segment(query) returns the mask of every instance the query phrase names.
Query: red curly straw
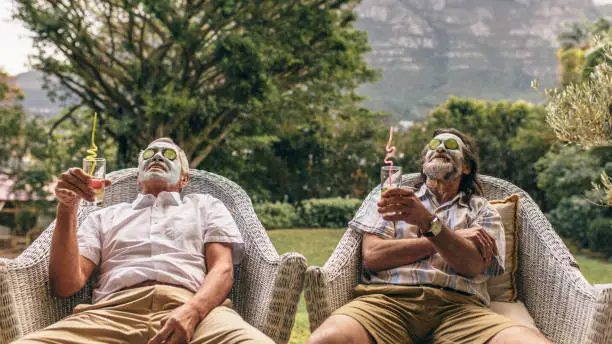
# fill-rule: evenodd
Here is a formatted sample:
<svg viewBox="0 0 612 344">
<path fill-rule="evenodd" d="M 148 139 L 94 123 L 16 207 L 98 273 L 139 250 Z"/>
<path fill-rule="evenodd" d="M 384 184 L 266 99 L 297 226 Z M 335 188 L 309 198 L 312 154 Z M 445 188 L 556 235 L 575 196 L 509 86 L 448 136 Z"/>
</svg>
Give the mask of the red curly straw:
<svg viewBox="0 0 612 344">
<path fill-rule="evenodd" d="M 390 130 L 389 139 L 386 146 L 386 151 L 387 153 L 384 159 L 384 163 L 389 165 L 389 181 L 391 181 L 392 173 L 392 168 L 394 165 L 393 161 L 389 159 L 394 156 L 396 151 L 396 147 L 391 145 L 392 140 L 393 136 L 393 127 L 390 127 Z"/>
</svg>

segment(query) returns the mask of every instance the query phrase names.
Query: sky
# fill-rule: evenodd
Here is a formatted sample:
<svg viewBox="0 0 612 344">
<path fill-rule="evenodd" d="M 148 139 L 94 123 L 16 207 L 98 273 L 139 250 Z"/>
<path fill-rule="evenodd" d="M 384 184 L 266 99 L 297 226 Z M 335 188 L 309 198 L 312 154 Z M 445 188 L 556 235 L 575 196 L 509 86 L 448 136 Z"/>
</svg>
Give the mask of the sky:
<svg viewBox="0 0 612 344">
<path fill-rule="evenodd" d="M 2 47 L 2 53 L 0 53 L 0 68 L 2 68 L 11 75 L 15 75 L 29 70 L 24 64 L 27 60 L 27 55 L 31 53 L 31 39 L 29 39 L 27 30 L 19 23 L 11 19 L 11 13 L 13 8 L 13 4 L 11 0 L 0 0 L 0 47 Z"/>
<path fill-rule="evenodd" d="M 31 45 L 32 41 L 28 37 L 29 33 L 20 23 L 11 19 L 11 13 L 14 7 L 12 0 L 0 0 L 0 47 L 2 47 L 2 53 L 0 53 L 0 67 L 11 75 L 15 75 L 30 70 L 27 66 L 27 57 L 32 51 Z M 596 5 L 603 4 L 612 4 L 612 0 L 593 0 Z"/>
</svg>

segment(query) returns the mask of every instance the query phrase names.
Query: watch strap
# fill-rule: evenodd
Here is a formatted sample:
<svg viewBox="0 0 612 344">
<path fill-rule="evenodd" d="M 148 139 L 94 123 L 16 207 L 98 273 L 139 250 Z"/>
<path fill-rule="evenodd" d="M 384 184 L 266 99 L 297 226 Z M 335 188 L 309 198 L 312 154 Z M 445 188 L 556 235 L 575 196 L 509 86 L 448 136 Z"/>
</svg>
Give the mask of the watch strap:
<svg viewBox="0 0 612 344">
<path fill-rule="evenodd" d="M 431 231 L 427 231 L 429 232 L 422 233 L 423 236 L 428 238 L 433 237 L 436 235 Z"/>
<path fill-rule="evenodd" d="M 441 225 L 440 220 L 434 213 L 432 220 L 429 222 L 425 228 L 419 228 L 420 233 L 425 237 L 429 237 L 428 238 L 436 236 L 439 232 L 438 230 L 436 234 L 432 229 L 433 226 L 439 226 Z"/>
</svg>

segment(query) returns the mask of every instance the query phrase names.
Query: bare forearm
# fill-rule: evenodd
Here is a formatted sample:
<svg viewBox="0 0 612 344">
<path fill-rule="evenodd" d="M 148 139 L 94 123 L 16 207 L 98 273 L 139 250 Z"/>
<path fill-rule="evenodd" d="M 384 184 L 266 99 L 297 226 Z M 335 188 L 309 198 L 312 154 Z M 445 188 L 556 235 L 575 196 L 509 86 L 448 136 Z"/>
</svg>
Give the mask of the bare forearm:
<svg viewBox="0 0 612 344">
<path fill-rule="evenodd" d="M 68 208 L 60 204 L 57 209 L 57 213 L 56 226 L 52 238 L 49 268 L 51 286 L 55 295 L 62 297 L 68 297 L 81 289 L 84 284 L 83 276 L 81 272 L 79 252 L 76 234 L 77 208 Z"/>
<path fill-rule="evenodd" d="M 431 242 L 447 263 L 456 271 L 460 274 L 467 277 L 474 277 L 481 273 L 484 269 L 484 264 L 483 259 L 476 245 L 470 241 L 457 235 L 445 228 L 436 236 L 429 239 Z"/>
<path fill-rule="evenodd" d="M 364 246 L 364 264 L 367 269 L 371 271 L 377 271 L 410 264 L 436 253 L 434 245 L 428 240 L 424 238 L 398 239 L 388 240 L 377 238 L 371 238 L 368 243 Z"/>
<path fill-rule="evenodd" d="M 206 276 L 202 285 L 196 294 L 187 302 L 196 308 L 200 316 L 200 319 L 204 319 L 213 309 L 221 304 L 227 297 L 233 284 L 233 267 L 230 266 L 211 269 Z"/>
</svg>

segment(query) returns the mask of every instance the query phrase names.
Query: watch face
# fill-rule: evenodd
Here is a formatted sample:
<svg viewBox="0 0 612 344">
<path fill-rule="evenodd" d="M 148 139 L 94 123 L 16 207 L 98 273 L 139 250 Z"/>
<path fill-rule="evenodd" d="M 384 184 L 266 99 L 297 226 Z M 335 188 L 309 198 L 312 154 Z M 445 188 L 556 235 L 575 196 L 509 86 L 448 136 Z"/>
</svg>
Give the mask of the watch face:
<svg viewBox="0 0 612 344">
<path fill-rule="evenodd" d="M 431 232 L 434 236 L 440 233 L 442 229 L 442 226 L 439 219 L 437 217 L 432 223 L 430 229 L 430 234 Z"/>
</svg>

